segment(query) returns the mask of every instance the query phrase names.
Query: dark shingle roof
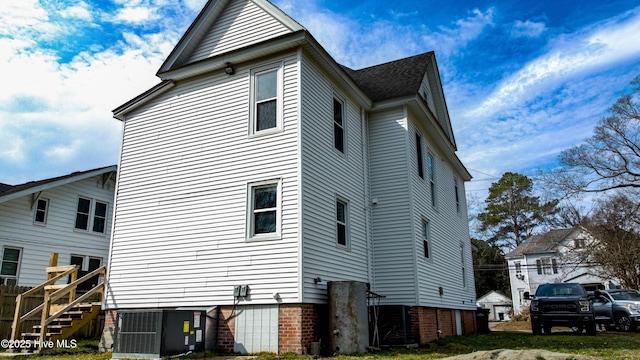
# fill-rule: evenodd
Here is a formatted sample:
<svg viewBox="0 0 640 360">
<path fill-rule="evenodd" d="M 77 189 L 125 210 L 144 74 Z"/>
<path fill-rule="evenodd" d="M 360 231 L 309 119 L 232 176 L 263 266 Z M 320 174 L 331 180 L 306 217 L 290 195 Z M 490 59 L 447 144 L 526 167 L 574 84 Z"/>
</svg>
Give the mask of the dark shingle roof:
<svg viewBox="0 0 640 360">
<path fill-rule="evenodd" d="M 433 51 L 422 54 L 358 70 L 353 70 L 343 66 L 342 67 L 345 71 L 364 92 L 375 102 L 411 95 L 417 94 L 428 65 L 429 61 L 433 55 Z"/>
<path fill-rule="evenodd" d="M 556 245 L 576 229 L 574 227 L 569 229 L 564 229 L 552 230 L 544 234 L 539 235 L 535 235 L 529 238 L 510 253 L 505 256 L 507 257 L 517 257 L 529 254 L 535 254 L 553 252 Z"/>
<path fill-rule="evenodd" d="M 24 190 L 42 185 L 69 178 L 81 175 L 88 173 L 110 168 L 114 166 L 114 165 L 83 171 L 76 172 L 69 174 L 57 177 L 35 181 L 33 181 L 13 186 L 6 184 L 0 184 L 0 197 L 15 193 Z"/>
</svg>

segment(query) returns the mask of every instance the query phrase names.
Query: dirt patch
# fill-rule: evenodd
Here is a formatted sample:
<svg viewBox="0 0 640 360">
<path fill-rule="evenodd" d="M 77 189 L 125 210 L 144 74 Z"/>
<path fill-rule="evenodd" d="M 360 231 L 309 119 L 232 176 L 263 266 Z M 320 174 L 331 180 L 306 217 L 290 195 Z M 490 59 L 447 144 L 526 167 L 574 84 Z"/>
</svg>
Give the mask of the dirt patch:
<svg viewBox="0 0 640 360">
<path fill-rule="evenodd" d="M 604 359 L 597 357 L 550 352 L 546 350 L 540 350 L 536 349 L 530 350 L 519 350 L 497 349 L 498 350 L 480 351 L 473 353 L 444 358 L 443 360 L 538 360 L 542 359 L 547 360 L 593 360 Z"/>
</svg>

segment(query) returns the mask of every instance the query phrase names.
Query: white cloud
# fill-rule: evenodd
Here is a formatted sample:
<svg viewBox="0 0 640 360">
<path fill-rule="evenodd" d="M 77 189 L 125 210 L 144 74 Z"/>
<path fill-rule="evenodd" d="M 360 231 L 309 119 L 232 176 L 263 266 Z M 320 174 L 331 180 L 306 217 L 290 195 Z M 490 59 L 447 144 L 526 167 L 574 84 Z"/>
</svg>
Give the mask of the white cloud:
<svg viewBox="0 0 640 360">
<path fill-rule="evenodd" d="M 93 17 L 89 8 L 89 5 L 82 1 L 75 5 L 69 7 L 59 12 L 62 17 L 67 18 L 72 18 L 79 19 L 87 21 L 92 21 Z"/>
<path fill-rule="evenodd" d="M 114 22 L 122 22 L 134 24 L 139 23 L 143 23 L 152 20 L 156 17 L 154 13 L 153 9 L 145 7 L 125 7 L 127 8 L 120 9 L 114 17 Z"/>
<path fill-rule="evenodd" d="M 544 33 L 546 29 L 546 24 L 542 22 L 535 22 L 528 20 L 524 21 L 518 20 L 513 23 L 511 30 L 511 35 L 514 37 L 537 37 Z"/>
<path fill-rule="evenodd" d="M 494 9 L 491 8 L 483 12 L 477 8 L 469 12 L 467 17 L 458 19 L 449 27 L 440 27 L 437 32 L 433 31 L 423 35 L 423 39 L 426 44 L 438 54 L 443 57 L 459 53 L 472 41 L 478 38 L 487 26 L 493 26 Z"/>
</svg>

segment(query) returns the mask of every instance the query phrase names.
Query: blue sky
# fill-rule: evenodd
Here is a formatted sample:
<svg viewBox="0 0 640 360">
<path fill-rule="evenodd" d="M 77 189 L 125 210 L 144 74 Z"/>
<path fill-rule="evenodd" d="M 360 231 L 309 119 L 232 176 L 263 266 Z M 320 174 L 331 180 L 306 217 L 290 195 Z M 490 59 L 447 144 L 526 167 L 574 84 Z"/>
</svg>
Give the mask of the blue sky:
<svg viewBox="0 0 640 360">
<path fill-rule="evenodd" d="M 538 169 L 554 166 L 559 152 L 584 140 L 619 95 L 629 90 L 629 82 L 640 73 L 640 5 L 635 1 L 622 0 L 496 1 L 392 1 L 275 0 L 271 1 L 307 28 L 338 62 L 356 69 L 433 50 L 436 55 L 458 146 L 458 154 L 475 179 L 466 186 L 469 194 L 482 193 L 507 170 L 535 176 Z M 3 0 L 0 9 L 0 73 L 4 83 L 0 88 L 0 183 L 16 184 L 117 163 L 121 136 L 121 123 L 112 118 L 111 110 L 157 83 L 156 71 L 198 13 L 206 0 L 96 0 L 74 1 L 50 0 Z"/>
</svg>

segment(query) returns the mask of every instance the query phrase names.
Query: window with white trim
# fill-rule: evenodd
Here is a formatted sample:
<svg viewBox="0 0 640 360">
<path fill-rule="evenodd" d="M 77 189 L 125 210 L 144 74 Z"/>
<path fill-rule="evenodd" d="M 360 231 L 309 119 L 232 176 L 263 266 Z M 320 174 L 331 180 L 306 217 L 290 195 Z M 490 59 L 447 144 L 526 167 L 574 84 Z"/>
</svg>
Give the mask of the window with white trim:
<svg viewBox="0 0 640 360">
<path fill-rule="evenodd" d="M 544 274 L 546 275 L 557 274 L 558 272 L 557 262 L 555 258 L 543 258 L 536 260 L 537 272 L 540 275 Z"/>
<path fill-rule="evenodd" d="M 464 252 L 465 252 L 464 244 L 460 243 L 460 255 L 462 267 L 462 284 L 465 289 L 467 286 L 467 280 L 466 267 L 465 256 Z"/>
<path fill-rule="evenodd" d="M 429 259 L 431 255 L 430 246 L 430 232 L 429 221 L 424 219 L 423 219 L 421 224 L 421 228 L 423 244 L 423 253 L 425 258 Z"/>
<path fill-rule="evenodd" d="M 248 204 L 247 235 L 248 239 L 262 240 L 279 238 L 281 210 L 280 205 L 280 180 L 271 180 L 249 184 Z"/>
<path fill-rule="evenodd" d="M 334 136 L 334 148 L 343 153 L 345 152 L 345 131 L 344 106 L 344 102 L 333 96 L 333 114 Z"/>
<path fill-rule="evenodd" d="M 422 139 L 420 135 L 421 134 L 416 133 L 415 135 L 416 147 L 416 153 L 417 161 L 418 173 L 419 177 L 424 179 L 424 171 L 423 156 Z"/>
<path fill-rule="evenodd" d="M 436 189 L 435 176 L 434 161 L 434 157 L 431 153 L 427 153 L 427 163 L 428 175 L 430 190 L 432 206 L 435 207 L 437 203 L 436 200 Z"/>
<path fill-rule="evenodd" d="M 459 214 L 460 210 L 460 199 L 458 182 L 458 178 L 456 177 L 454 177 L 454 192 L 455 198 L 456 210 Z"/>
<path fill-rule="evenodd" d="M 251 71 L 251 82 L 250 95 L 251 99 L 250 120 L 250 134 L 254 135 L 262 133 L 268 133 L 282 129 L 282 86 L 283 66 L 281 62 L 277 64 L 258 68 Z"/>
<path fill-rule="evenodd" d="M 78 200 L 75 225 L 75 229 L 89 231 L 104 234 L 106 230 L 106 220 L 108 207 L 108 203 L 101 201 L 83 197 L 79 197 Z"/>
<path fill-rule="evenodd" d="M 39 198 L 36 203 L 36 207 L 34 215 L 34 223 L 37 224 L 41 225 L 45 225 L 47 221 L 49 199 Z"/>
<path fill-rule="evenodd" d="M 336 201 L 336 240 L 337 244 L 342 246 L 349 247 L 348 230 L 348 202 L 338 199 Z"/>
<path fill-rule="evenodd" d="M 21 261 L 22 249 L 14 247 L 4 247 L 3 249 L 0 270 L 0 284 L 5 285 L 13 285 L 17 284 L 17 282 L 20 266 Z"/>
</svg>

